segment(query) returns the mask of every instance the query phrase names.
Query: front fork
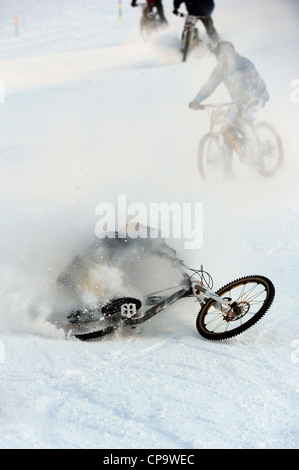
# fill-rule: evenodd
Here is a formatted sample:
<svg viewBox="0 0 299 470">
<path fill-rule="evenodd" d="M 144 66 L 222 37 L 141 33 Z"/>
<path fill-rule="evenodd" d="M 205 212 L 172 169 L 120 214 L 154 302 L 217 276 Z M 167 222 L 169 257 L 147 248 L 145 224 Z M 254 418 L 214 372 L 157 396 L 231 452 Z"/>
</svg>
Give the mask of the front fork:
<svg viewBox="0 0 299 470">
<path fill-rule="evenodd" d="M 236 305 L 236 304 L 237 303 L 230 299 L 222 298 L 222 297 L 218 295 L 210 289 L 206 287 L 205 287 L 197 282 L 192 282 L 191 286 L 193 294 L 194 294 L 200 303 L 204 303 L 206 299 L 211 299 L 215 301 L 215 305 L 214 305 L 216 309 L 223 310 L 223 307 L 226 308 L 230 309 Z"/>
</svg>

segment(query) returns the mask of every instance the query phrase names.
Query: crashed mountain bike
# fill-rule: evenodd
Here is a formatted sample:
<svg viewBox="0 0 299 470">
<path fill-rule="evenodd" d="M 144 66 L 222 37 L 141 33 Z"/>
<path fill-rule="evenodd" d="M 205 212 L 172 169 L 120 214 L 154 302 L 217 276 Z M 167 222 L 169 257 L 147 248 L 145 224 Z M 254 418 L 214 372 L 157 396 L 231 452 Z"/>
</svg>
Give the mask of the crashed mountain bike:
<svg viewBox="0 0 299 470">
<path fill-rule="evenodd" d="M 69 334 L 83 341 L 96 340 L 126 327 L 133 328 L 145 322 L 179 300 L 185 298 L 198 302 L 200 309 L 196 319 L 196 327 L 199 334 L 206 339 L 214 341 L 229 339 L 245 331 L 259 321 L 270 307 L 274 299 L 275 289 L 272 283 L 268 278 L 258 275 L 246 276 L 229 283 L 215 292 L 213 288 L 213 279 L 202 267 L 198 270 L 191 269 L 182 264 L 182 280 L 179 285 L 148 294 L 142 299 L 131 297 L 114 298 L 92 309 L 74 310 L 67 316 Z"/>
<path fill-rule="evenodd" d="M 201 109 L 206 109 L 210 114 L 210 128 L 208 133 L 204 135 L 200 141 L 197 156 L 199 173 L 203 180 L 215 182 L 232 176 L 233 155 L 236 154 L 241 164 L 249 166 L 253 168 L 260 174 L 265 177 L 269 177 L 275 174 L 282 165 L 284 156 L 282 140 L 274 127 L 266 121 L 259 122 L 252 126 L 251 133 L 253 138 L 249 139 L 246 135 L 241 126 L 234 125 L 226 118 L 228 107 L 233 103 L 225 103 L 221 104 L 211 104 L 201 105 Z"/>
</svg>

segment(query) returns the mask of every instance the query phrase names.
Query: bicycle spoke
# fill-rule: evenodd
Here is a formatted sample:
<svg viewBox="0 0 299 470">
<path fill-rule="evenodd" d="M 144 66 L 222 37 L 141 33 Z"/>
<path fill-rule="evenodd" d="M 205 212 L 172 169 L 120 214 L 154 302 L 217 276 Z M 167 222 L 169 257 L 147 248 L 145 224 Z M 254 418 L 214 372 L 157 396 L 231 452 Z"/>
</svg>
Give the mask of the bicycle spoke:
<svg viewBox="0 0 299 470">
<path fill-rule="evenodd" d="M 198 315 L 196 324 L 198 332 L 205 338 L 211 340 L 220 340 L 232 338 L 254 325 L 265 313 L 272 304 L 275 294 L 275 289 L 270 280 L 262 276 L 248 276 L 235 281 L 216 292 L 223 299 L 229 299 L 229 306 L 224 305 L 220 306 L 219 303 L 209 299 L 202 307 Z"/>
<path fill-rule="evenodd" d="M 255 132 L 257 140 L 259 145 L 260 153 L 260 168 L 258 169 L 261 174 L 265 176 L 269 176 L 273 175 L 279 166 L 281 166 L 283 158 L 283 151 L 281 139 L 279 135 L 273 127 L 269 123 L 264 122 L 258 123 L 255 127 Z"/>
</svg>

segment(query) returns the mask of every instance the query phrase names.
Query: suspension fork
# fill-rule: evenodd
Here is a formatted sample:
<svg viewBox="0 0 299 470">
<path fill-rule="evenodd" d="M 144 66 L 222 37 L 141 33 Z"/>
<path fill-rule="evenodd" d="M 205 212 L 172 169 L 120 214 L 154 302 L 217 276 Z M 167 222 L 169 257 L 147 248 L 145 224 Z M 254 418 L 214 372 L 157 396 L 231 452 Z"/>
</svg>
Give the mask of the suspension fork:
<svg viewBox="0 0 299 470">
<path fill-rule="evenodd" d="M 221 309 L 222 305 L 223 306 L 227 308 L 233 308 L 236 304 L 236 302 L 234 301 L 223 298 L 215 293 L 215 292 L 208 288 L 203 286 L 197 282 L 193 282 L 191 285 L 193 294 L 196 296 L 199 301 L 199 302 L 203 303 L 206 299 L 211 299 L 215 301 L 216 303 L 215 307 Z"/>
</svg>

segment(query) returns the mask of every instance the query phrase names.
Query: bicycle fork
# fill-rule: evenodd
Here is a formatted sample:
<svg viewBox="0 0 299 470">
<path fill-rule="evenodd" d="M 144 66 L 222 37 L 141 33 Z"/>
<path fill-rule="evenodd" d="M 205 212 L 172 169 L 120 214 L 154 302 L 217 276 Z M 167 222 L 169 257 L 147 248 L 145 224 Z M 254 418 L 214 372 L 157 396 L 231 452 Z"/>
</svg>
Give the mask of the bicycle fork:
<svg viewBox="0 0 299 470">
<path fill-rule="evenodd" d="M 200 303 L 204 303 L 206 299 L 211 299 L 215 301 L 214 307 L 222 311 L 223 307 L 227 309 L 229 309 L 233 308 L 236 304 L 236 302 L 231 299 L 227 298 L 222 298 L 222 297 L 218 295 L 210 289 L 206 287 L 205 287 L 197 282 L 193 282 L 191 285 L 193 294 L 194 294 Z"/>
</svg>

